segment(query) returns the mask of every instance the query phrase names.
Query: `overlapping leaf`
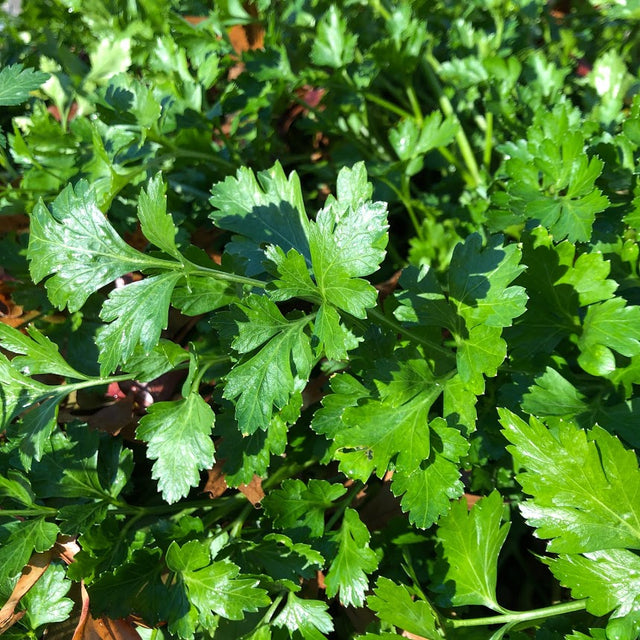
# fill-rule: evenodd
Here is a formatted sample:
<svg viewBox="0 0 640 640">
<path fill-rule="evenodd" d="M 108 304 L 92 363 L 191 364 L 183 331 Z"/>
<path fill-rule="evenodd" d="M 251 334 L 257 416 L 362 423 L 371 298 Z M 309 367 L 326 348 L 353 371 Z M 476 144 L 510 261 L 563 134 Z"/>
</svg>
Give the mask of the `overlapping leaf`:
<svg viewBox="0 0 640 640">
<path fill-rule="evenodd" d="M 101 373 L 105 375 L 111 373 L 121 363 L 125 366 L 138 345 L 147 353 L 158 343 L 162 330 L 167 328 L 168 313 L 172 292 L 178 280 L 182 277 L 180 273 L 168 272 L 163 274 L 149 277 L 112 291 L 102 307 L 101 318 L 109 323 L 100 330 L 96 339 L 100 352 Z"/>
<path fill-rule="evenodd" d="M 10 523 L 0 525 L 0 539 L 2 543 L 0 550 L 0 581 L 4 584 L 17 577 L 23 567 L 27 565 L 32 553 L 46 551 L 54 545 L 59 529 L 54 523 L 46 521 L 44 517 L 37 517 L 22 521 L 14 521 Z"/>
<path fill-rule="evenodd" d="M 442 418 L 435 418 L 430 424 L 432 443 L 432 450 L 429 460 L 422 463 L 416 470 L 409 474 L 395 473 L 391 485 L 392 492 L 398 497 L 402 495 L 401 504 L 402 510 L 409 513 L 409 521 L 417 527 L 426 529 L 435 523 L 439 517 L 447 513 L 453 500 L 461 496 L 464 489 L 460 477 L 459 461 L 466 453 L 469 446 L 468 442 L 457 429 L 449 427 Z"/>
<path fill-rule="evenodd" d="M 280 164 L 276 163 L 269 171 L 260 172 L 257 177 L 249 168 L 242 168 L 238 170 L 236 177 L 228 177 L 223 181 L 213 186 L 210 202 L 216 209 L 210 216 L 214 223 L 219 227 L 233 231 L 249 238 L 259 245 L 265 243 L 277 245 L 285 252 L 294 249 L 310 261 L 306 231 L 308 224 L 298 176 L 294 173 L 287 179 Z"/>
<path fill-rule="evenodd" d="M 26 335 L 6 324 L 0 324 L 0 345 L 5 349 L 18 355 L 12 359 L 11 365 L 26 375 L 32 375 L 48 373 L 78 379 L 86 379 L 86 376 L 72 368 L 59 353 L 58 346 L 42 333 L 33 325 L 28 326 Z"/>
<path fill-rule="evenodd" d="M 628 306 L 623 298 L 617 297 L 589 307 L 584 322 L 582 334 L 579 341 L 579 345 L 582 352 L 578 361 L 585 370 L 593 375 L 605 375 L 614 371 L 616 367 L 615 357 L 613 351 L 628 357 L 640 354 L 640 306 Z"/>
</svg>

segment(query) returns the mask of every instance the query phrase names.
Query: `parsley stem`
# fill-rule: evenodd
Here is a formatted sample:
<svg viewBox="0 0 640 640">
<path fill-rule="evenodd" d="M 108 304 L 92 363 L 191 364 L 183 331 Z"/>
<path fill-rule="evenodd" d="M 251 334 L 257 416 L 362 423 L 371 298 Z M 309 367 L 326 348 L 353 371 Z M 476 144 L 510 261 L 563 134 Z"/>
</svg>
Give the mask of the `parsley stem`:
<svg viewBox="0 0 640 640">
<path fill-rule="evenodd" d="M 336 509 L 325 525 L 325 530 L 330 531 L 338 520 L 343 516 L 344 512 L 350 505 L 363 488 L 364 484 L 358 480 L 343 499 L 336 505 Z"/>
<path fill-rule="evenodd" d="M 129 374 L 121 374 L 123 375 L 96 378 L 92 378 L 82 382 L 63 385 L 65 393 L 70 393 L 73 391 L 85 388 L 107 384 L 107 385 L 113 382 L 117 382 L 131 380 L 132 376 Z"/>
<path fill-rule="evenodd" d="M 56 508 L 42 506 L 40 507 L 25 509 L 0 509 L 0 515 L 4 517 L 9 516 L 23 517 L 28 516 L 56 515 L 58 511 Z"/>
<path fill-rule="evenodd" d="M 391 102 L 374 94 L 366 92 L 362 95 L 369 101 L 379 105 L 387 110 L 396 114 L 403 118 L 408 119 L 413 119 L 412 114 Z"/>
<path fill-rule="evenodd" d="M 432 341 L 422 337 L 416 334 L 396 321 L 388 317 L 383 313 L 374 308 L 367 310 L 368 314 L 372 319 L 404 336 L 415 343 L 420 344 L 448 359 L 455 359 L 455 355 L 451 351 Z"/>
<path fill-rule="evenodd" d="M 423 122 L 423 115 L 415 92 L 414 88 L 411 84 L 406 90 L 406 93 L 412 108 L 416 120 L 419 128 L 422 128 Z"/>
<path fill-rule="evenodd" d="M 412 203 L 410 191 L 410 177 L 405 173 L 401 177 L 402 193 L 402 201 L 408 213 L 418 238 L 422 240 L 424 239 L 422 226 L 418 220 Z"/>
<path fill-rule="evenodd" d="M 195 273 L 214 277 L 218 279 L 241 284 L 245 284 L 254 287 L 263 289 L 267 286 L 266 282 L 245 276 L 229 273 L 219 270 L 206 267 L 189 262 L 190 265 L 194 267 L 194 269 L 191 273 Z"/>
<path fill-rule="evenodd" d="M 483 163 L 487 172 L 490 171 L 490 167 L 492 154 L 493 134 L 493 113 L 487 110 L 486 117 L 485 144 L 484 146 Z"/>
<path fill-rule="evenodd" d="M 463 627 L 485 626 L 489 625 L 525 622 L 560 615 L 567 613 L 584 610 L 586 607 L 586 600 L 578 600 L 522 612 L 510 612 L 503 615 L 491 616 L 481 618 L 461 619 L 447 619 L 446 624 L 454 628 Z"/>
<path fill-rule="evenodd" d="M 422 62 L 422 66 L 427 77 L 427 80 L 437 97 L 441 110 L 445 116 L 457 116 L 451 103 L 445 94 L 436 75 L 435 70 L 439 67 L 439 63 L 431 53 L 427 53 Z M 472 180 L 469 185 L 476 188 L 481 182 L 480 172 L 469 142 L 458 118 L 459 127 L 456 139 L 459 149 Z"/>
</svg>

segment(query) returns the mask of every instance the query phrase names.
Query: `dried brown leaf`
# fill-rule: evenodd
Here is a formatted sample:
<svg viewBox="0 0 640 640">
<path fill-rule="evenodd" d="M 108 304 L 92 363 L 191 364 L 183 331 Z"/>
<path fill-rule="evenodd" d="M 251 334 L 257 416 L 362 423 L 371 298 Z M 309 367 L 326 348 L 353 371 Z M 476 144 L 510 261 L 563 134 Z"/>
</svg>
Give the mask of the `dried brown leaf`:
<svg viewBox="0 0 640 640">
<path fill-rule="evenodd" d="M 52 552 L 51 550 L 41 553 L 34 553 L 31 557 L 28 564 L 23 568 L 22 573 L 15 586 L 10 597 L 0 610 L 0 634 L 2 634 L 23 616 L 24 612 L 15 613 L 15 609 L 21 599 L 33 586 L 40 578 L 46 570 L 50 563 L 52 558 Z"/>
</svg>

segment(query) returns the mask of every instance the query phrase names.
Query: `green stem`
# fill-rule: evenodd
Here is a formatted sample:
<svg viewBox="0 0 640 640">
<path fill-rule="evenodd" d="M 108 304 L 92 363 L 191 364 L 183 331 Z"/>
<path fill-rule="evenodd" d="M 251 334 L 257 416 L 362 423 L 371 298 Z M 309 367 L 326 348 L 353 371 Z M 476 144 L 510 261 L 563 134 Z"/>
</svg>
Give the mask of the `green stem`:
<svg viewBox="0 0 640 640">
<path fill-rule="evenodd" d="M 387 9 L 383 6 L 380 0 L 370 0 L 370 4 L 372 7 L 384 20 L 389 21 L 391 17 L 391 15 Z"/>
<path fill-rule="evenodd" d="M 258 288 L 264 288 L 268 285 L 263 281 L 248 277 L 229 273 L 219 270 L 198 265 L 189 261 L 189 265 L 193 267 L 193 271 L 188 272 L 191 274 L 200 274 L 235 283 L 247 285 Z"/>
<path fill-rule="evenodd" d="M 413 566 L 411 555 L 407 547 L 402 547 L 402 554 L 405 564 L 403 567 L 404 569 L 411 579 L 413 583 L 413 588 L 420 597 L 423 600 L 431 606 L 431 603 L 421 588 L 420 584 Z"/>
<path fill-rule="evenodd" d="M 352 488 L 348 492 L 346 497 L 339 502 L 336 506 L 336 510 L 327 522 L 325 526 L 325 531 L 330 531 L 338 520 L 341 518 L 344 512 L 364 486 L 362 482 L 356 482 Z"/>
<path fill-rule="evenodd" d="M 273 617 L 284 597 L 282 594 L 275 597 L 273 602 L 261 620 L 258 626 L 259 627 L 263 625 L 268 625 Z"/>
<path fill-rule="evenodd" d="M 18 516 L 18 517 L 50 515 L 56 515 L 58 511 L 57 509 L 50 507 L 46 507 L 40 507 L 25 509 L 0 509 L 0 517 L 10 516 L 13 517 Z"/>
<path fill-rule="evenodd" d="M 229 526 L 228 524 L 229 534 L 230 538 L 234 538 L 238 537 L 246 520 L 250 513 L 254 510 L 254 506 L 250 503 L 247 503 L 239 514 Z"/>
<path fill-rule="evenodd" d="M 148 131 L 146 135 L 147 139 L 159 145 L 171 153 L 161 156 L 162 160 L 168 160 L 172 158 L 181 158 L 197 160 L 202 160 L 218 166 L 231 173 L 237 169 L 236 165 L 222 158 L 218 155 L 214 153 L 207 153 L 194 150 L 185 149 L 176 145 L 167 137 L 153 131 Z"/>
<path fill-rule="evenodd" d="M 145 507 L 146 506 L 124 505 L 120 505 L 116 512 L 124 514 L 134 514 L 144 516 L 158 514 L 170 513 L 205 508 L 214 506 L 214 502 L 210 499 L 197 500 L 173 504 L 160 505 Z"/>
<path fill-rule="evenodd" d="M 60 385 L 64 390 L 66 396 L 73 391 L 100 385 L 107 385 L 113 382 L 117 382 L 131 380 L 132 376 L 129 374 L 124 374 L 120 375 L 103 378 L 102 377 L 89 379 L 82 382 Z"/>
<path fill-rule="evenodd" d="M 412 114 L 405 110 L 377 95 L 367 92 L 363 94 L 366 99 L 403 118 L 408 119 L 413 119 Z"/>
<path fill-rule="evenodd" d="M 453 107 L 447 96 L 444 93 L 434 70 L 439 67 L 439 63 L 431 53 L 427 53 L 422 61 L 422 65 L 429 84 L 436 95 L 441 109 L 445 116 L 457 116 Z M 459 127 L 456 139 L 459 149 L 471 177 L 470 186 L 477 187 L 481 182 L 480 172 L 469 142 L 467 137 L 458 119 Z"/>
<path fill-rule="evenodd" d="M 420 129 L 423 123 L 423 116 L 413 85 L 406 88 L 406 93 L 414 113 L 415 118 Z"/>
<path fill-rule="evenodd" d="M 411 199 L 410 188 L 410 177 L 405 173 L 401 177 L 402 193 L 401 198 L 413 225 L 417 236 L 421 240 L 423 240 L 423 230 L 415 212 Z"/>
<path fill-rule="evenodd" d="M 465 627 L 486 626 L 490 625 L 527 622 L 577 611 L 586 610 L 586 600 L 578 600 L 523 612 L 510 612 L 504 615 L 490 616 L 481 618 L 461 619 L 447 619 L 446 624 L 452 628 Z"/>
<path fill-rule="evenodd" d="M 278 469 L 265 480 L 262 484 L 262 488 L 266 491 L 271 489 L 279 484 L 284 480 L 293 476 L 313 465 L 316 464 L 317 460 L 312 458 L 301 464 L 297 463 L 285 464 Z"/>
<path fill-rule="evenodd" d="M 428 349 L 434 351 L 450 360 L 454 360 L 455 356 L 452 352 L 438 344 L 416 334 L 381 312 L 374 308 L 367 311 L 369 317 L 375 320 L 379 323 L 386 326 L 416 343 L 424 346 Z"/>
<path fill-rule="evenodd" d="M 490 167 L 492 154 L 493 136 L 493 113 L 489 111 L 486 114 L 486 122 L 485 141 L 483 159 L 483 163 L 486 170 L 488 173 L 490 171 Z"/>
</svg>

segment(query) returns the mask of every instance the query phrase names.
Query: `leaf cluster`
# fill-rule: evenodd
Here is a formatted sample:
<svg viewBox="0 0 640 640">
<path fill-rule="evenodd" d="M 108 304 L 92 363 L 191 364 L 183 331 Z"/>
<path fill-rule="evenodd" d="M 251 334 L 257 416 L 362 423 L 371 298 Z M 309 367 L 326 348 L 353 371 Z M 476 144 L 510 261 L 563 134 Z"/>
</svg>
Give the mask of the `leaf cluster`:
<svg viewBox="0 0 640 640">
<path fill-rule="evenodd" d="M 631 4 L 583 3 L 567 11 L 544 2 L 271 3 L 127 1 L 27 3 L 17 15 L 0 14 L 0 248 L 0 497 L 0 632 L 10 637 L 47 637 L 74 623 L 76 639 L 102 624 L 139 638 L 279 640 L 398 637 L 569 640 L 635 638 L 640 631 L 640 474 L 637 458 L 640 366 L 638 38 L 626 25 L 639 17 Z M 80 621 L 67 622 L 79 597 L 86 603 Z"/>
</svg>

